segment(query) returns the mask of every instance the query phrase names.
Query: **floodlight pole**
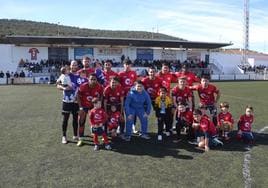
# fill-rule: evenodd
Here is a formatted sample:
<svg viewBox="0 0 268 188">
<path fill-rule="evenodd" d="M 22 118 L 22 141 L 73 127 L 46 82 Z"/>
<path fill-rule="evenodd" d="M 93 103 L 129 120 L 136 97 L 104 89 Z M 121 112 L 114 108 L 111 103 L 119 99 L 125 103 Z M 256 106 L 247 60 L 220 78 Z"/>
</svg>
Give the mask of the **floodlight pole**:
<svg viewBox="0 0 268 188">
<path fill-rule="evenodd" d="M 247 65 L 248 63 L 247 58 L 248 58 L 249 42 L 249 0 L 244 0 L 244 23 L 243 28 L 244 32 L 243 39 L 244 45 L 243 43 L 242 58 L 242 63 L 243 65 Z"/>
<path fill-rule="evenodd" d="M 61 35 L 60 34 L 59 26 L 60 22 L 57 22 L 57 36 Z"/>
</svg>

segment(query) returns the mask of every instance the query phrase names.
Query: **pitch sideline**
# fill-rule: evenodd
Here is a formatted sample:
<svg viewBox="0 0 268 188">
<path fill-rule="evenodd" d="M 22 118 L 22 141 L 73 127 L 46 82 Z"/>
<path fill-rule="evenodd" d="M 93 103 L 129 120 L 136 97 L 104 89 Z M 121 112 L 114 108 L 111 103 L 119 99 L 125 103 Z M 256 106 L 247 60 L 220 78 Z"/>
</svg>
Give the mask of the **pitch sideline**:
<svg viewBox="0 0 268 188">
<path fill-rule="evenodd" d="M 251 183 L 252 179 L 250 175 L 250 167 L 251 153 L 251 149 L 250 147 L 249 151 L 248 151 L 245 153 L 242 171 L 244 180 L 245 188 L 249 188 L 251 187 Z M 268 126 L 266 126 L 264 127 L 257 132 L 259 133 L 263 133 L 267 128 L 268 130 Z"/>
</svg>

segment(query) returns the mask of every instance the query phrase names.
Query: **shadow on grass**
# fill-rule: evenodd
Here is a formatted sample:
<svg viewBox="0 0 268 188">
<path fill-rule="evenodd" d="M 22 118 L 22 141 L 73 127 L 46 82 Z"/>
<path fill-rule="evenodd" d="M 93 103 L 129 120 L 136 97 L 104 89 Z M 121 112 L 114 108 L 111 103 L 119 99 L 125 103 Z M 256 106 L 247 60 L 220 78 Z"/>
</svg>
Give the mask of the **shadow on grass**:
<svg viewBox="0 0 268 188">
<path fill-rule="evenodd" d="M 247 148 L 248 144 L 240 140 L 239 142 L 236 138 L 237 132 L 238 131 L 234 131 L 230 133 L 231 138 L 228 142 L 224 142 L 224 146 L 220 147 L 216 147 L 212 149 L 216 150 L 229 151 L 234 151 L 247 152 L 248 150 Z M 254 147 L 260 145 L 268 145 L 268 134 L 262 133 L 253 132 L 254 138 L 254 143 L 252 146 Z"/>
<path fill-rule="evenodd" d="M 163 141 L 158 143 L 157 139 L 157 135 L 153 133 L 151 135 L 150 133 L 151 139 L 147 140 L 143 139 L 138 136 L 133 135 L 130 142 L 127 142 L 119 139 L 113 142 L 113 151 L 116 152 L 124 154 L 134 155 L 138 155 L 142 156 L 147 155 L 153 157 L 159 158 L 163 158 L 167 156 L 169 156 L 180 159 L 189 160 L 193 159 L 193 155 L 188 155 L 180 154 L 179 148 L 180 149 L 186 149 L 186 147 L 188 151 L 199 153 L 203 153 L 203 152 L 188 145 L 182 141 L 183 142 L 175 143 L 173 141 L 174 139 L 170 137 L 168 138 L 164 137 Z"/>
</svg>

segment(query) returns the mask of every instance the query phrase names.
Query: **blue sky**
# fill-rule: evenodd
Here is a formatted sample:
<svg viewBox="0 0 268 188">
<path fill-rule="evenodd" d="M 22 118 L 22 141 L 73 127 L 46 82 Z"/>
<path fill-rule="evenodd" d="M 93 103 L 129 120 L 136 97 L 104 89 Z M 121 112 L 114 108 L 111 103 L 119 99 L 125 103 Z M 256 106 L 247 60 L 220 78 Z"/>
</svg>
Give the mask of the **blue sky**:
<svg viewBox="0 0 268 188">
<path fill-rule="evenodd" d="M 63 25 L 75 26 L 83 28 L 118 30 L 136 30 L 160 32 L 194 41 L 223 42 L 228 42 L 232 41 L 235 44 L 231 47 L 241 48 L 243 45 L 243 0 L 131 0 L 79 0 L 75 1 L 71 0 L 54 1 L 50 0 L 43 1 L 25 0 L 0 0 L 1 7 L 0 18 L 21 19 L 45 22 L 54 23 L 59 23 Z M 250 0 L 250 49 L 268 53 L 268 0 Z"/>
</svg>

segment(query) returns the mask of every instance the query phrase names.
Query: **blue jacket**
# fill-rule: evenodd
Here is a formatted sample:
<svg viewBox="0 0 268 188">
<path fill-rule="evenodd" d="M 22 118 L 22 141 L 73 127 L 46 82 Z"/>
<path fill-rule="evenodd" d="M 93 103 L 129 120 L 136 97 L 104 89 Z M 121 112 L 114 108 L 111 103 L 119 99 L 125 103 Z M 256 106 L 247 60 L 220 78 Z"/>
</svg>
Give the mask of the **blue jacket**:
<svg viewBox="0 0 268 188">
<path fill-rule="evenodd" d="M 131 114 L 133 113 L 131 109 L 138 110 L 146 110 L 144 111 L 148 114 L 150 114 L 151 108 L 151 100 L 149 94 L 143 89 L 144 90 L 140 93 L 136 91 L 135 87 L 132 87 L 129 92 L 126 98 L 125 103 L 125 108 L 126 114 Z"/>
</svg>

